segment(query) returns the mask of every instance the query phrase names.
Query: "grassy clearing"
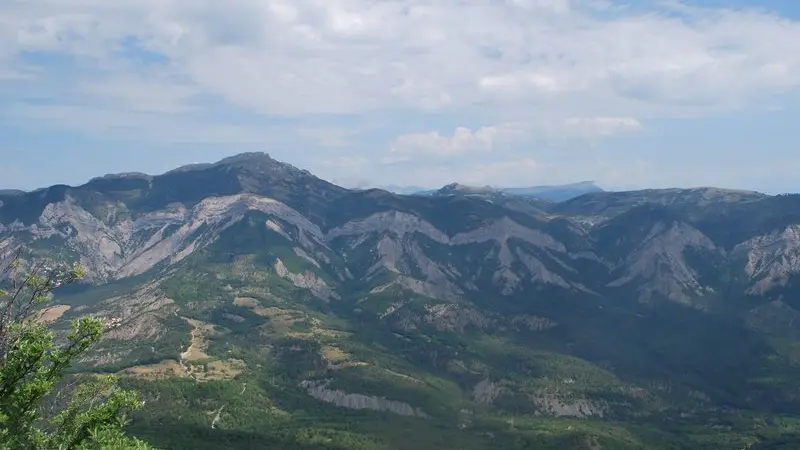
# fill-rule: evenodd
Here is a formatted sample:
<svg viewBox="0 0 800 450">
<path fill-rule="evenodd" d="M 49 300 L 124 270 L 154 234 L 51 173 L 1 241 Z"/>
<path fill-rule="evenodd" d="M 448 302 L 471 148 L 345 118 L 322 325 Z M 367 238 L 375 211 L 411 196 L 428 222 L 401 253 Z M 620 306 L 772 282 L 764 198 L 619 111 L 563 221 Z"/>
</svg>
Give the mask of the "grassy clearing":
<svg viewBox="0 0 800 450">
<path fill-rule="evenodd" d="M 321 351 L 324 359 L 328 361 L 336 363 L 348 361 L 351 357 L 341 349 L 337 347 L 329 346 L 324 346 Z"/>
<path fill-rule="evenodd" d="M 347 353 L 340 348 L 335 346 L 326 345 L 321 348 L 320 353 L 322 357 L 328 364 L 329 369 L 335 370 L 339 370 L 352 367 L 367 366 L 367 362 L 356 361 L 352 354 Z"/>
<path fill-rule="evenodd" d="M 208 346 L 207 338 L 216 333 L 214 325 L 193 319 L 182 317 L 192 328 L 190 334 L 190 343 L 186 350 L 180 354 L 180 360 L 167 359 L 155 364 L 135 366 L 122 370 L 120 374 L 151 380 L 160 380 L 172 378 L 191 378 L 198 382 L 206 382 L 216 380 L 231 380 L 235 378 L 245 370 L 246 365 L 243 361 L 236 359 L 220 360 L 212 357 L 206 353 Z"/>
<path fill-rule="evenodd" d="M 72 306 L 66 305 L 55 305 L 44 309 L 38 313 L 37 321 L 45 323 L 52 323 L 60 319 Z"/>
<path fill-rule="evenodd" d="M 221 380 L 233 380 L 245 370 L 246 365 L 243 361 L 235 359 L 217 360 L 206 361 L 199 363 L 194 363 L 187 366 L 190 376 L 199 382 L 203 382 Z"/>
<path fill-rule="evenodd" d="M 187 318 L 183 318 L 192 326 L 190 346 L 181 354 L 181 359 L 185 361 L 195 361 L 209 359 L 210 357 L 205 351 L 207 347 L 206 337 L 214 333 L 214 326 L 210 324 L 196 320 Z"/>
<path fill-rule="evenodd" d="M 312 339 L 316 337 L 320 337 L 335 338 L 342 337 L 345 333 L 324 328 L 324 324 L 318 319 L 310 317 L 305 312 L 291 309 L 285 309 L 273 306 L 269 307 L 263 307 L 260 302 L 256 299 L 248 297 L 237 297 L 234 301 L 235 306 L 245 307 L 262 317 L 270 319 L 264 327 L 270 334 L 302 339 Z"/>
<path fill-rule="evenodd" d="M 175 360 L 165 360 L 155 364 L 130 367 L 119 372 L 120 375 L 127 375 L 149 380 L 160 380 L 172 378 L 188 378 L 189 375 L 185 367 Z"/>
</svg>

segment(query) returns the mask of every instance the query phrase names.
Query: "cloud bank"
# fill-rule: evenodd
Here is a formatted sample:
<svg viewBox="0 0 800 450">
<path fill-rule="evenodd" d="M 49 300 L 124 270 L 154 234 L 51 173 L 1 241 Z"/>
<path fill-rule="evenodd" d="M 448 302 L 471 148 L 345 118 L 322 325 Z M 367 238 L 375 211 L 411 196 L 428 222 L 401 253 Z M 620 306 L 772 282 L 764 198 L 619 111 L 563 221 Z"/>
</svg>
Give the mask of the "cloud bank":
<svg viewBox="0 0 800 450">
<path fill-rule="evenodd" d="M 710 118 L 785 108 L 797 99 L 800 76 L 800 21 L 765 10 L 705 8 L 689 2 L 626 2 L 606 0 L 241 0 L 222 2 L 206 0 L 11 0 L 0 4 L 0 96 L 0 123 L 10 127 L 68 130 L 98 139 L 135 139 L 146 145 L 182 144 L 217 145 L 230 153 L 241 147 L 264 149 L 322 173 L 338 163 L 337 175 L 378 180 L 402 164 L 405 184 L 439 183 L 457 175 L 478 182 L 490 175 L 522 182 L 561 181 L 584 174 L 601 182 L 625 182 L 642 169 L 629 155 L 593 154 L 586 150 L 619 139 L 656 139 L 662 122 Z M 445 175 L 425 174 L 432 164 Z"/>
</svg>

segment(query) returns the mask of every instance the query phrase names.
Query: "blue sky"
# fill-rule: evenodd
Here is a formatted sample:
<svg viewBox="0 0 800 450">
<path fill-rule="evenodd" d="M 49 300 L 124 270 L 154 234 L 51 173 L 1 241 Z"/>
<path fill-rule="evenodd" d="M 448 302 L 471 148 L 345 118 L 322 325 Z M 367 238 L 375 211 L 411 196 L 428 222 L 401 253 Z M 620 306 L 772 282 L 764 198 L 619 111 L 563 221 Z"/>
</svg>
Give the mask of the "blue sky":
<svg viewBox="0 0 800 450">
<path fill-rule="evenodd" d="M 56 183 L 79 184 L 99 174 L 134 171 L 160 173 L 182 164 L 213 161 L 243 151 L 263 151 L 344 186 L 406 185 L 439 186 L 453 181 L 500 186 L 522 186 L 593 180 L 607 188 L 718 186 L 776 192 L 800 191 L 800 2 L 785 0 L 618 1 L 614 0 L 233 0 L 229 2 L 162 0 L 13 0 L 0 2 L 0 188 L 31 189 Z"/>
</svg>

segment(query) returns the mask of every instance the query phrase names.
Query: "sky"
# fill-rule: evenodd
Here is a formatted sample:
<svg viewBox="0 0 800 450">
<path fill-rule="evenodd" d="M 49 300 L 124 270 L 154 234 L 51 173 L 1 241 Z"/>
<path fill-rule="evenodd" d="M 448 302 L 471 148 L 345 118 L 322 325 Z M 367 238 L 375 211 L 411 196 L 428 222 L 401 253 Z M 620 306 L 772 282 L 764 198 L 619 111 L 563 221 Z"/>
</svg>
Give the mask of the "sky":
<svg viewBox="0 0 800 450">
<path fill-rule="evenodd" d="M 800 192 L 800 2 L 793 0 L 279 0 L 0 0 L 0 188 L 32 189 L 59 183 L 78 185 L 95 176 L 121 172 L 161 173 L 184 164 L 215 161 L 240 152 L 261 151 L 346 187 L 401 185 L 436 187 L 453 182 L 503 187 L 554 184 L 591 180 L 608 189 L 713 186 L 775 192 Z"/>
</svg>

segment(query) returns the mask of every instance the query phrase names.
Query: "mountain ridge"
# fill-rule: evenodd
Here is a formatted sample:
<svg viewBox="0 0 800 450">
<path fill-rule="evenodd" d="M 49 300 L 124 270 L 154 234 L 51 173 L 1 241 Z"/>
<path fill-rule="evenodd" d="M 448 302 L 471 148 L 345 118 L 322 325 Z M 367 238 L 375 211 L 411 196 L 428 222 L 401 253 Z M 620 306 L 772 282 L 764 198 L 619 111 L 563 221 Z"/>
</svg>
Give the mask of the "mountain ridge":
<svg viewBox="0 0 800 450">
<path fill-rule="evenodd" d="M 448 184 L 438 189 L 423 189 L 414 191 L 402 190 L 406 195 L 478 195 L 509 195 L 538 198 L 553 202 L 561 202 L 592 192 L 604 192 L 604 190 L 591 181 L 585 181 L 561 185 L 547 185 L 528 187 L 510 187 L 472 186 L 456 182 Z"/>
<path fill-rule="evenodd" d="M 88 284 L 57 292 L 55 301 L 66 308 L 62 321 L 83 313 L 124 317 L 141 304 L 147 312 L 106 340 L 81 370 L 120 373 L 126 382 L 144 391 L 153 410 L 135 419 L 133 429 L 162 443 L 199 448 L 233 433 L 252 432 L 276 448 L 294 448 L 309 436 L 327 436 L 343 448 L 405 448 L 391 438 L 404 430 L 425 430 L 408 445 L 430 449 L 446 435 L 463 448 L 649 448 L 702 448 L 700 441 L 724 446 L 789 439 L 777 428 L 759 428 L 759 419 L 800 413 L 800 392 L 793 381 L 800 373 L 800 332 L 790 318 L 799 315 L 800 197 L 708 188 L 587 193 L 560 203 L 487 191 L 434 195 L 398 195 L 382 190 L 347 190 L 258 152 L 143 179 L 137 176 L 95 179 L 79 187 L 56 186 L 32 193 L 0 197 L 0 234 L 11 238 L 0 251 L 23 247 L 29 257 L 81 262 L 91 275 Z M 164 424 L 210 426 L 199 410 L 218 411 L 214 436 L 159 435 Z M 710 423 L 738 423 L 735 432 L 701 431 Z M 558 434 L 543 434 L 542 426 L 556 427 Z M 291 435 L 264 430 L 269 423 Z M 389 413 L 394 425 L 378 424 Z"/>
</svg>

